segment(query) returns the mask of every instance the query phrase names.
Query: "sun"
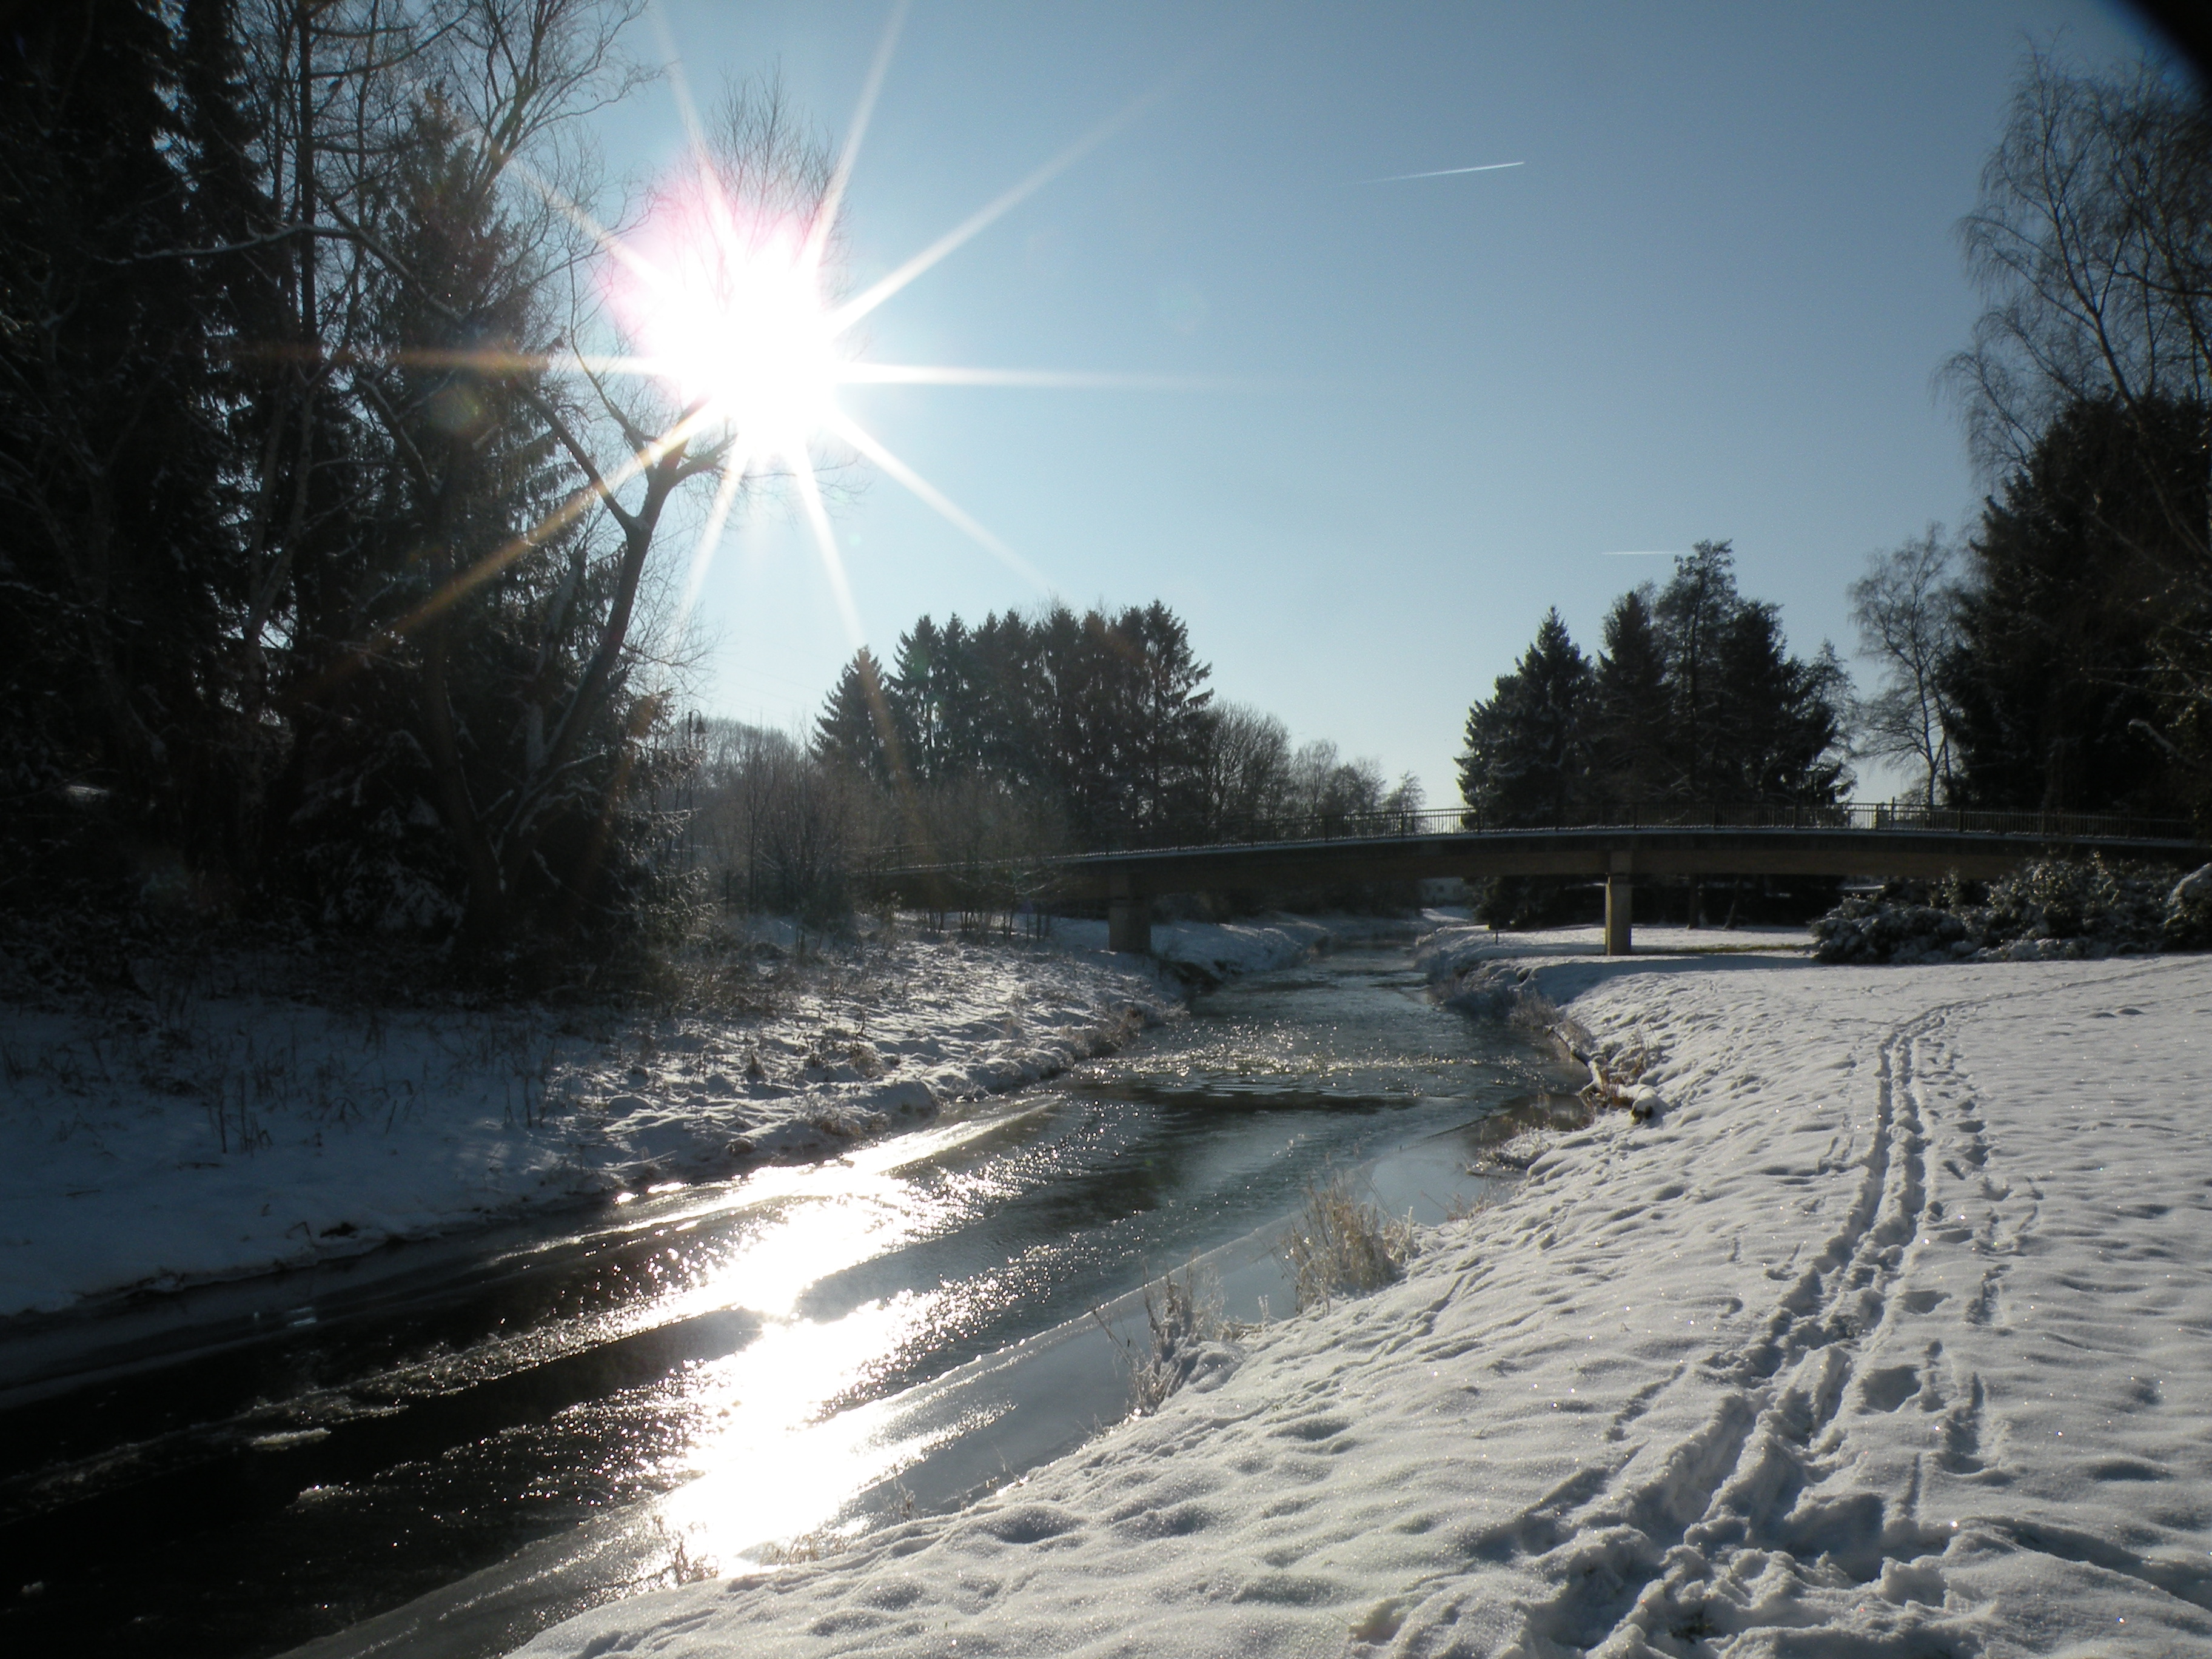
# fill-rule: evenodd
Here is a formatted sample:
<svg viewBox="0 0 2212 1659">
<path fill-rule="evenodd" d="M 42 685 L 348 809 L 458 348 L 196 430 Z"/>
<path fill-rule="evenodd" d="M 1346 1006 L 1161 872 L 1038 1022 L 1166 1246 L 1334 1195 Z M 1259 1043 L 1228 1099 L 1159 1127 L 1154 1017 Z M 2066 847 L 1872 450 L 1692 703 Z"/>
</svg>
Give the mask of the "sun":
<svg viewBox="0 0 2212 1659">
<path fill-rule="evenodd" d="M 684 403 L 684 415 L 658 440 L 629 430 L 636 449 L 624 476 L 635 476 L 656 453 L 714 433 L 720 483 L 698 536 L 678 612 L 679 630 L 697 599 L 726 524 L 748 483 L 774 478 L 795 495 L 848 635 L 856 646 L 865 636 L 817 471 L 817 449 L 829 447 L 887 473 L 1042 595 L 1051 586 L 1035 567 L 885 447 L 838 401 L 842 386 L 871 385 L 1205 390 L 1216 383 L 1180 377 L 897 364 L 864 360 L 854 344 L 860 322 L 1081 160 L 1164 95 L 1175 76 L 1131 101 L 857 295 L 839 299 L 824 288 L 823 258 L 907 9 L 894 6 L 837 161 L 818 201 L 763 203 L 726 188 L 679 72 L 671 77 L 691 142 L 689 162 L 659 189 L 641 225 L 617 234 L 546 181 L 536 181 L 550 203 L 597 241 L 608 260 L 603 293 L 629 352 L 570 356 L 573 370 L 592 376 L 630 375 L 665 385 Z"/>
<path fill-rule="evenodd" d="M 742 450 L 793 458 L 805 454 L 837 421 L 836 387 L 848 376 L 850 352 L 841 349 L 839 320 L 823 293 L 812 224 L 794 213 L 760 210 L 729 198 L 708 169 L 698 168 L 660 195 L 614 266 L 611 295 L 618 318 L 652 371 L 673 386 L 708 423 L 727 429 Z"/>
</svg>

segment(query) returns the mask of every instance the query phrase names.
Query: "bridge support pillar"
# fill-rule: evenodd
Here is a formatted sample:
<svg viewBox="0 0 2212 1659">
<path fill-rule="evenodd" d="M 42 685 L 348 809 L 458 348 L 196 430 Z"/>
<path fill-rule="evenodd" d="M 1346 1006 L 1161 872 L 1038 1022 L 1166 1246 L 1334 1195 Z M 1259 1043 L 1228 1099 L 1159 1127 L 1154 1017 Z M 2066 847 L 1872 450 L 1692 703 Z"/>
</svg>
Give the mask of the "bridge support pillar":
<svg viewBox="0 0 2212 1659">
<path fill-rule="evenodd" d="M 1611 854 L 1605 892 L 1604 950 L 1607 956 L 1627 956 L 1632 954 L 1633 878 L 1631 867 L 1631 855 L 1624 851 Z"/>
<path fill-rule="evenodd" d="M 1152 949 L 1149 897 L 1135 891 L 1133 885 L 1124 878 L 1115 881 L 1108 900 L 1108 947 L 1110 951 L 1150 954 Z"/>
</svg>

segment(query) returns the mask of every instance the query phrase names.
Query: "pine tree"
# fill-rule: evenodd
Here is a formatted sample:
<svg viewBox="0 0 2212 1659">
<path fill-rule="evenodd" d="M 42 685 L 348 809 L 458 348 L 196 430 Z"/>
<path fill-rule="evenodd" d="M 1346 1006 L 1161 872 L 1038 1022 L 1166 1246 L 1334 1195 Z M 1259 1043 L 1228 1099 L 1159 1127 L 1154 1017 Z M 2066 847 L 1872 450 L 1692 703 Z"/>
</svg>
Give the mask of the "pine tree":
<svg viewBox="0 0 2212 1659">
<path fill-rule="evenodd" d="M 884 678 L 865 652 L 847 669 L 817 722 L 814 750 L 822 758 L 895 786 L 917 839 L 972 842 L 975 813 L 1068 835 L 1086 848 L 1200 834 L 1207 815 L 1209 668 L 1192 653 L 1186 625 L 1163 603 L 1110 614 L 1055 606 L 1035 620 L 995 613 L 971 630 L 956 615 L 941 628 L 926 615 L 900 638 L 896 671 Z"/>
<path fill-rule="evenodd" d="M 2172 813 L 2185 811 L 2204 774 L 2158 739 L 2167 731 L 2189 738 L 2188 696 L 2163 698 L 2163 659 L 2176 653 L 2195 613 L 2172 601 L 2188 590 L 2169 574 L 2186 555 L 2174 546 L 2169 497 L 2207 499 L 2201 457 L 2193 453 L 2202 406 L 2165 403 L 2149 441 L 2134 417 L 2106 399 L 2076 404 L 2051 424 L 2028 461 L 1984 507 L 1958 611 L 1959 645 L 1939 678 L 1957 714 L 1959 791 L 1967 805 L 2036 810 Z"/>
<path fill-rule="evenodd" d="M 989 614 L 971 636 L 970 650 L 978 706 L 976 710 L 978 763 L 986 772 L 1021 790 L 1041 787 L 1043 775 L 1036 684 L 1038 665 L 1037 643 L 1032 629 L 1017 611 Z"/>
<path fill-rule="evenodd" d="M 1731 543 L 1725 540 L 1697 542 L 1691 554 L 1677 559 L 1674 574 L 1658 593 L 1653 614 L 1668 666 L 1667 708 L 1669 719 L 1670 793 L 1691 802 L 1710 803 L 1724 786 L 1723 728 L 1730 716 L 1718 664 L 1723 640 L 1742 602 L 1736 588 Z"/>
<path fill-rule="evenodd" d="M 880 665 L 865 646 L 844 668 L 816 724 L 811 750 L 817 759 L 832 769 L 864 777 L 878 785 L 890 785 L 899 770 L 896 731 L 885 691 Z"/>
<path fill-rule="evenodd" d="M 1832 801 L 1846 776 L 1841 763 L 1848 679 L 1830 649 L 1808 664 L 1788 655 L 1777 606 L 1745 599 L 1737 589 L 1730 543 L 1702 540 L 1683 558 L 1650 608 L 1665 667 L 1665 731 L 1655 750 L 1665 760 L 1667 794 L 1693 807 L 1745 802 Z"/>
<path fill-rule="evenodd" d="M 1668 661 L 1652 617 L 1653 590 L 1648 583 L 1620 597 L 1603 623 L 1603 651 L 1594 674 L 1589 744 L 1594 795 L 1613 811 L 1655 803 L 1665 798 L 1671 773 L 1671 735 L 1668 714 Z"/>
<path fill-rule="evenodd" d="M 1711 775 L 1716 798 L 1733 802 L 1825 804 L 1835 799 L 1846 776 L 1842 758 L 1847 678 L 1831 647 L 1808 662 L 1789 655 L 1776 605 L 1763 601 L 1741 604 L 1722 632 L 1713 665 L 1719 720 Z"/>
<path fill-rule="evenodd" d="M 1133 684 L 1128 756 L 1140 833 L 1156 840 L 1176 840 L 1198 835 L 1204 814 L 1203 768 L 1204 713 L 1213 695 L 1202 688 L 1211 672 L 1191 651 L 1187 626 L 1158 599 L 1145 608 L 1124 611 L 1114 630 L 1125 645 Z"/>
<path fill-rule="evenodd" d="M 1563 824 L 1576 822 L 1589 805 L 1588 726 L 1592 710 L 1593 678 L 1590 665 L 1554 608 L 1547 613 L 1533 641 L 1513 671 L 1497 678 L 1491 698 L 1477 702 L 1469 711 L 1465 728 L 1466 749 L 1458 760 L 1462 797 L 1480 824 Z"/>
<path fill-rule="evenodd" d="M 934 781 L 945 777 L 949 770 L 945 744 L 945 665 L 942 632 L 930 616 L 925 615 L 898 640 L 892 672 L 885 689 L 894 716 L 902 758 L 916 784 Z"/>
<path fill-rule="evenodd" d="M 210 231 L 192 179 L 202 111 L 179 81 L 179 52 L 168 9 L 150 0 L 75 0 L 15 15 L 0 64 L 0 693 L 10 712 L 0 748 L 21 806 L 9 827 L 55 852 L 72 843 L 84 824 L 61 805 L 64 785 L 96 791 L 136 857 L 89 848 L 91 870 L 164 869 L 208 891 L 237 881 L 239 753 L 228 638 L 243 593 L 229 491 L 211 279 L 187 254 Z M 36 879 L 43 864 L 23 847 L 8 858 L 9 878 Z"/>
</svg>

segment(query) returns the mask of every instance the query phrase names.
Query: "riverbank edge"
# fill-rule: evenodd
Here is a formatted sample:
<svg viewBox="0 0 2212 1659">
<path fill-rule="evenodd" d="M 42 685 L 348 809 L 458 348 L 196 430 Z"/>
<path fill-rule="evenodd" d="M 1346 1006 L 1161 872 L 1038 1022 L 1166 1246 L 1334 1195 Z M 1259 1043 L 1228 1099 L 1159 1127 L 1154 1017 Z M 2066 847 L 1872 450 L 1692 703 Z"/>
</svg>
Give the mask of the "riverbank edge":
<svg viewBox="0 0 2212 1659">
<path fill-rule="evenodd" d="M 738 1179 L 758 1167 L 817 1163 L 933 1121 L 945 1109 L 1027 1088 L 1122 1048 L 1146 1028 L 1182 1015 L 1194 997 L 1243 975 L 1282 969 L 1340 946 L 1407 939 L 1423 924 L 1407 918 L 1282 915 L 1234 924 L 1161 923 L 1150 959 L 1109 955 L 1103 923 L 1056 918 L 1047 940 L 1005 945 L 1007 963 L 1049 959 L 1088 981 L 1097 1006 L 1014 1054 L 956 1054 L 938 1074 L 965 1068 L 954 1086 L 898 1085 L 881 1108 L 866 1102 L 870 1077 L 849 1068 L 823 1068 L 818 1097 L 787 1109 L 769 1133 L 738 1132 L 704 1115 L 696 1125 L 679 1124 L 639 1156 L 605 1158 L 588 1166 L 548 1162 L 547 1178 L 526 1190 L 474 1195 L 471 1202 L 409 1224 L 372 1227 L 343 1214 L 288 1239 L 282 1250 L 240 1251 L 232 1261 L 177 1267 L 157 1245 L 140 1270 L 110 1270 L 98 1285 L 24 1302 L 0 1315 L 0 1344 L 160 1303 L 180 1291 L 266 1279 L 273 1284 L 402 1245 L 463 1241 L 541 1217 L 551 1219 L 591 1214 L 635 1193 Z M 96 1236 L 109 1260 L 127 1259 L 130 1214 L 106 1218 L 88 1212 L 65 1218 L 73 1230 Z M 19 1201 L 0 1230 L 0 1251 L 30 1247 L 34 1223 Z M 9 1184 L 21 1190 L 38 1188 L 42 1171 L 16 1146 Z M 206 1204 L 198 1221 L 210 1234 L 243 1206 Z M 724 1016 L 720 1025 L 729 1047 L 744 1042 L 753 1023 Z M 601 1091 L 617 1101 L 629 1097 L 623 1080 L 606 1080 Z M 57 1170 L 46 1193 L 70 1193 L 69 1175 Z M 532 1005 L 526 1015 L 550 1026 L 556 1011 Z M 118 1091 L 118 1110 L 147 1109 Z M 988 940 L 962 948 L 987 954 L 1002 948 Z M 609 1047 L 619 1057 L 629 1033 L 619 1030 Z M 264 1214 L 275 1200 L 252 1192 Z M 629 1019 L 629 1027 L 653 1022 L 650 1013 Z M 77 1107 L 76 1121 L 99 1115 Z"/>
</svg>

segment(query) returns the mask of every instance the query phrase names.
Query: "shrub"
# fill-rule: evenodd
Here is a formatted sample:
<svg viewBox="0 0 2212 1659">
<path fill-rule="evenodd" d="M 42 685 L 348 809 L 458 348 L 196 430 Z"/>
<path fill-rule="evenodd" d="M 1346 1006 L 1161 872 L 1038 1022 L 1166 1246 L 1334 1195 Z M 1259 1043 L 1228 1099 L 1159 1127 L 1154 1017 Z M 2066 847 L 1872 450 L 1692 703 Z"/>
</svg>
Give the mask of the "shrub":
<svg viewBox="0 0 2212 1659">
<path fill-rule="evenodd" d="M 1179 1281 L 1172 1273 L 1146 1288 L 1144 1299 L 1151 1339 L 1150 1349 L 1133 1365 L 1133 1406 L 1139 1414 L 1150 1414 L 1192 1377 L 1208 1352 L 1237 1328 L 1224 1317 L 1218 1280 L 1201 1271 L 1194 1255 Z"/>
<path fill-rule="evenodd" d="M 1312 1306 L 1328 1307 L 1337 1294 L 1361 1294 L 1398 1280 L 1413 1249 L 1413 1228 L 1409 1219 L 1388 1217 L 1375 1204 L 1359 1199 L 1341 1176 L 1323 1185 L 1309 1185 L 1304 1210 L 1278 1247 L 1294 1275 L 1296 1308 L 1301 1312 Z"/>
<path fill-rule="evenodd" d="M 1892 885 L 1875 896 L 1850 896 L 1813 925 L 1817 958 L 1825 962 L 1913 963 L 1951 960 L 2086 958 L 2212 945 L 2212 866 L 2176 882 L 2172 869 L 2138 863 L 2111 864 L 2094 855 L 2087 860 L 2033 860 L 1978 891 L 1977 884 L 1950 879 L 1923 899 L 1909 886 Z"/>
</svg>

